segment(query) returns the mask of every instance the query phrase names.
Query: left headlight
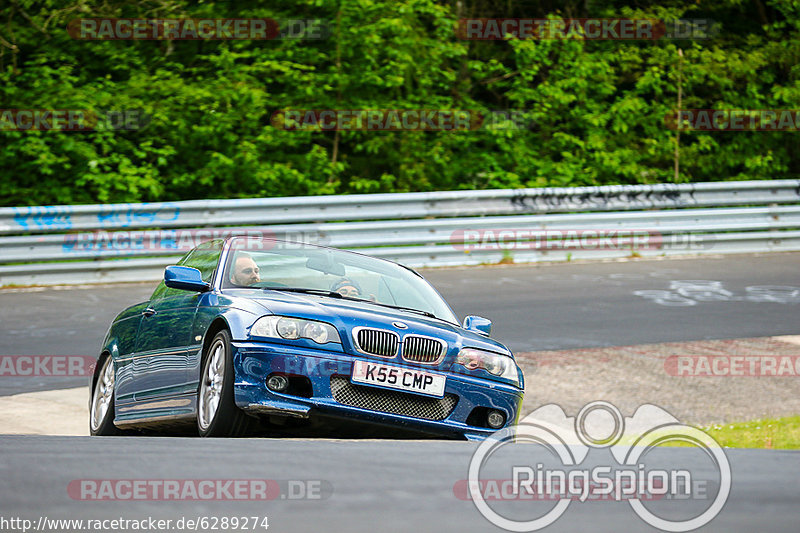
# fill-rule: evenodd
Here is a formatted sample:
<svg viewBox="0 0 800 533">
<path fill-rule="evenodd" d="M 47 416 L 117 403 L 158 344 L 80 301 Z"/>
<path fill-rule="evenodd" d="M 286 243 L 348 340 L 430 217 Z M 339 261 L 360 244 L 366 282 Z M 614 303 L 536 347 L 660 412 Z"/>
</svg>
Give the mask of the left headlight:
<svg viewBox="0 0 800 533">
<path fill-rule="evenodd" d="M 318 321 L 273 315 L 260 318 L 252 326 L 250 332 L 251 336 L 278 338 L 292 340 L 303 338 L 309 339 L 319 344 L 331 342 L 341 343 L 338 331 L 332 325 Z"/>
<path fill-rule="evenodd" d="M 516 364 L 511 357 L 473 348 L 463 348 L 457 356 L 456 362 L 469 370 L 481 369 L 485 370 L 491 374 L 502 378 L 507 379 L 519 384 L 519 378 Z"/>
</svg>

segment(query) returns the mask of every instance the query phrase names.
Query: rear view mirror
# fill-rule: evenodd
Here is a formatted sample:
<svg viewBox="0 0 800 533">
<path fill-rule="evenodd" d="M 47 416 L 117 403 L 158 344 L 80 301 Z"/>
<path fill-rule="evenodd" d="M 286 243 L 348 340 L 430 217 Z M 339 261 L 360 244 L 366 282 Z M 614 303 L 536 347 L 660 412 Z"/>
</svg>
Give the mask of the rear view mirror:
<svg viewBox="0 0 800 533">
<path fill-rule="evenodd" d="M 202 280 L 201 272 L 195 268 L 183 266 L 167 266 L 164 275 L 164 282 L 167 287 L 198 292 L 205 292 L 210 290 L 210 284 Z"/>
<path fill-rule="evenodd" d="M 490 335 L 491 331 L 492 322 L 488 319 L 478 316 L 471 315 L 465 317 L 463 324 L 463 328 L 469 331 L 471 331 L 487 337 Z"/>
<path fill-rule="evenodd" d="M 344 266 L 333 261 L 329 255 L 316 255 L 309 258 L 306 263 L 306 268 L 318 271 L 326 274 L 330 274 L 338 276 L 345 276 L 346 274 Z"/>
</svg>

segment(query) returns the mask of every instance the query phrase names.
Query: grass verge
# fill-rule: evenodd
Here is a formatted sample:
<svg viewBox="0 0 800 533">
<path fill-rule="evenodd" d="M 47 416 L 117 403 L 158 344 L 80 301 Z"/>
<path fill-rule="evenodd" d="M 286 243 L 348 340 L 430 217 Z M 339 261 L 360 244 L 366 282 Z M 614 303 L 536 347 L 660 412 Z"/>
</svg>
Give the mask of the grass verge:
<svg viewBox="0 0 800 533">
<path fill-rule="evenodd" d="M 714 424 L 698 428 L 715 439 L 724 448 L 779 449 L 795 450 L 800 448 L 800 415 L 771 419 L 759 419 L 740 423 Z M 672 446 L 685 447 L 694 445 L 676 440 L 667 440 L 659 444 L 663 446 Z M 664 435 L 669 435 L 668 430 Z"/>
<path fill-rule="evenodd" d="M 787 449 L 800 449 L 800 415 L 773 419 L 762 419 L 740 423 L 724 424 L 715 424 L 701 428 L 724 447 L 734 448 Z"/>
</svg>

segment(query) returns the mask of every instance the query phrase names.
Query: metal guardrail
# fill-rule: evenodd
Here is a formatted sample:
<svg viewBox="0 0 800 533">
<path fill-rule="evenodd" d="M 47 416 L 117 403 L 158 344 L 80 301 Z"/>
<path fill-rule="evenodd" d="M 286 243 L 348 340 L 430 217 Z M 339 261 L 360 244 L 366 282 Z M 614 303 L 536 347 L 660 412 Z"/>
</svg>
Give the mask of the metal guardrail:
<svg viewBox="0 0 800 533">
<path fill-rule="evenodd" d="M 599 258 L 707 253 L 736 253 L 800 250 L 800 180 L 765 181 L 443 192 L 176 202 L 172 203 L 0 208 L 0 285 L 19 284 L 85 283 L 154 280 L 162 276 L 163 268 L 200 241 L 223 233 L 257 234 L 351 249 L 418 267 Z M 644 247 L 612 247 L 571 246 L 563 238 L 582 238 L 594 231 L 646 234 Z"/>
<path fill-rule="evenodd" d="M 800 180 L 761 181 L 609 186 L 565 188 L 515 189 L 472 191 L 458 191 L 230 200 L 208 200 L 160 203 L 22 207 L 0 208 L 0 234 L 41 233 L 111 229 L 241 226 L 341 221 L 430 218 L 522 214 L 609 211 L 797 203 L 800 195 Z"/>
</svg>

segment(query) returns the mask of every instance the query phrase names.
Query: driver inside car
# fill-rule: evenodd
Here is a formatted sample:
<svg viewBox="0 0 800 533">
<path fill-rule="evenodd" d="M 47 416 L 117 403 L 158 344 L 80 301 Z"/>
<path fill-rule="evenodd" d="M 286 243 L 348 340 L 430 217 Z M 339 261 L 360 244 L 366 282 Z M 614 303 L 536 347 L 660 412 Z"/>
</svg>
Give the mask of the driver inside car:
<svg viewBox="0 0 800 533">
<path fill-rule="evenodd" d="M 249 286 L 261 281 L 259 273 L 260 271 L 258 266 L 249 254 L 242 253 L 235 259 L 234 268 L 232 269 L 231 282 L 240 286 Z"/>
</svg>

